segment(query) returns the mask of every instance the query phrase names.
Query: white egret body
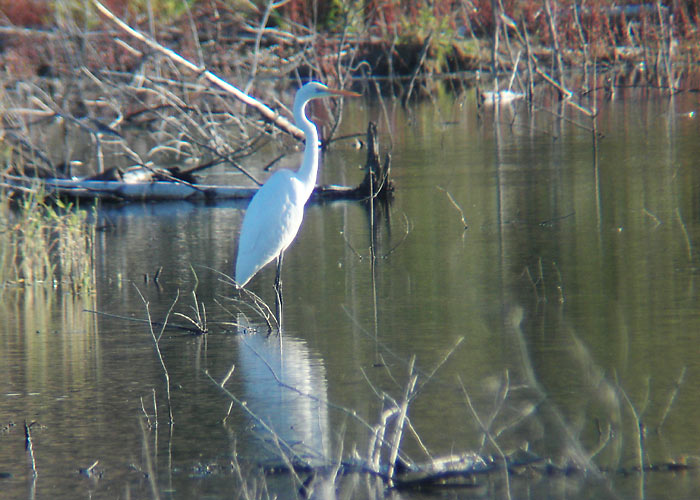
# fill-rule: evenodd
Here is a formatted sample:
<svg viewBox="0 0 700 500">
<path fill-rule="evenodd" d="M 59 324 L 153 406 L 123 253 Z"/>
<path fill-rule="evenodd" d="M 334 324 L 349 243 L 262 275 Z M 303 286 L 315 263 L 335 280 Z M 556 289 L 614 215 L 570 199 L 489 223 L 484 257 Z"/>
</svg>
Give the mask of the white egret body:
<svg viewBox="0 0 700 500">
<path fill-rule="evenodd" d="M 320 82 L 309 82 L 300 88 L 296 95 L 293 108 L 293 113 L 296 124 L 305 134 L 306 142 L 302 165 L 296 172 L 282 168 L 273 174 L 254 196 L 247 209 L 242 226 L 239 241 L 235 272 L 235 280 L 238 286 L 243 287 L 263 267 L 276 258 L 280 259 L 284 251 L 294 239 L 302 223 L 305 205 L 313 191 L 317 177 L 319 157 L 319 141 L 316 126 L 306 117 L 305 110 L 306 104 L 313 99 L 334 95 L 355 96 L 360 95 L 353 92 L 330 89 Z"/>
</svg>

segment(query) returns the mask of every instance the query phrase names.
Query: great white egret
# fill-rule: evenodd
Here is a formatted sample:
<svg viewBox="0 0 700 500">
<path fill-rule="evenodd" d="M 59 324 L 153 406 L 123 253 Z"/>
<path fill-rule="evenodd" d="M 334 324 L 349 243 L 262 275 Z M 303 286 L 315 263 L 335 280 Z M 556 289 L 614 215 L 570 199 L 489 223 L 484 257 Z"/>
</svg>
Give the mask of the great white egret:
<svg viewBox="0 0 700 500">
<path fill-rule="evenodd" d="M 275 285 L 279 287 L 282 256 L 284 251 L 293 241 L 303 220 L 304 208 L 315 186 L 318 170 L 319 154 L 319 141 L 316 126 L 306 117 L 305 108 L 309 100 L 330 96 L 360 96 L 355 92 L 331 89 L 321 83 L 313 81 L 301 87 L 296 94 L 293 109 L 293 113 L 296 124 L 304 132 L 306 141 L 302 165 L 296 172 L 286 169 L 281 169 L 273 174 L 257 192 L 253 197 L 246 211 L 240 234 L 235 272 L 235 280 L 238 286 L 243 287 L 263 267 L 277 257 L 278 261 L 277 275 Z"/>
</svg>

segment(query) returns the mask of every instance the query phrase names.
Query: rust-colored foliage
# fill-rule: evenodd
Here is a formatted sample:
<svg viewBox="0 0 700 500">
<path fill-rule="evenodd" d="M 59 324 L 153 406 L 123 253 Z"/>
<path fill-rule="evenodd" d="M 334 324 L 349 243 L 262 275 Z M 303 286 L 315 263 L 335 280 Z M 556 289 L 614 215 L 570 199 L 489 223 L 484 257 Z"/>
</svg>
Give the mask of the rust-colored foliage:
<svg viewBox="0 0 700 500">
<path fill-rule="evenodd" d="M 479 51 L 460 42 L 473 35 L 487 42 L 492 40 L 496 26 L 505 26 L 494 15 L 493 9 L 502 7 L 505 15 L 515 23 L 520 35 L 526 31 L 534 48 L 549 48 L 553 43 L 543 0 L 474 0 L 467 2 L 460 0 L 364 0 L 361 5 L 340 0 L 290 0 L 271 13 L 267 24 L 301 36 L 313 31 L 322 34 L 313 41 L 317 68 L 332 74 L 335 67 L 334 59 L 326 57 L 338 52 L 337 34 L 344 30 L 346 20 L 352 24 L 350 43 L 358 43 L 363 56 L 378 73 L 390 60 L 392 70 L 412 72 L 428 34 L 434 34 L 423 68 L 437 71 L 478 66 Z M 557 38 L 567 62 L 574 63 L 585 48 L 590 56 L 598 60 L 616 59 L 622 54 L 666 50 L 671 36 L 688 61 L 697 59 L 700 50 L 698 26 L 700 19 L 700 0 L 665 1 L 660 4 L 635 0 L 550 0 Z M 235 3 L 199 0 L 190 5 L 200 44 L 207 45 L 206 62 L 225 73 L 236 51 L 248 51 L 251 28 L 260 22 L 262 11 L 249 7 L 241 10 Z M 0 67 L 16 76 L 43 72 L 41 68 L 49 68 L 51 74 L 61 74 L 64 59 L 51 47 L 39 48 L 48 41 L 37 33 L 30 33 L 14 39 L 5 39 L 0 56 Z M 44 0 L 0 0 L 0 18 L 17 26 L 50 28 L 55 21 L 53 10 L 55 3 Z M 156 19 L 160 41 L 191 59 L 197 57 L 197 45 L 190 35 L 189 17 L 183 16 L 179 19 Z M 100 46 L 99 61 L 87 52 L 87 65 L 106 65 L 115 69 L 129 70 L 138 58 L 113 43 L 106 33 L 104 43 L 95 40 L 95 29 L 89 41 Z M 101 0 L 116 14 L 144 30 L 141 7 L 132 0 Z M 274 49 L 281 58 L 302 49 L 289 37 Z M 440 59 L 440 64 L 431 65 L 431 59 Z M 506 32 L 517 38 L 510 26 Z M 456 58 L 455 63 L 443 64 L 451 58 Z M 256 2 L 261 10 L 266 2 Z"/>
<path fill-rule="evenodd" d="M 47 2 L 40 0 L 0 0 L 0 11 L 5 18 L 11 23 L 18 26 L 29 27 L 42 27 L 47 21 L 47 16 L 49 9 Z"/>
<path fill-rule="evenodd" d="M 450 27 L 454 29 L 458 27 L 459 12 L 461 12 L 461 3 L 457 1 L 447 0 L 431 2 L 424 1 L 404 2 L 397 0 L 388 1 L 374 0 L 367 0 L 365 8 L 363 12 L 365 17 L 364 21 L 370 33 L 377 35 L 389 33 L 403 35 L 402 31 L 404 27 L 411 27 L 415 31 L 420 24 L 425 11 L 429 9 L 434 17 L 439 19 L 448 18 Z"/>
<path fill-rule="evenodd" d="M 320 2 L 313 0 L 291 0 L 278 10 L 282 17 L 298 25 L 310 27 L 321 28 L 326 30 L 335 28 L 342 6 L 339 2 L 331 0 Z"/>
<path fill-rule="evenodd" d="M 112 12 L 119 13 L 124 11 L 130 0 L 103 0 L 103 2 Z"/>
</svg>

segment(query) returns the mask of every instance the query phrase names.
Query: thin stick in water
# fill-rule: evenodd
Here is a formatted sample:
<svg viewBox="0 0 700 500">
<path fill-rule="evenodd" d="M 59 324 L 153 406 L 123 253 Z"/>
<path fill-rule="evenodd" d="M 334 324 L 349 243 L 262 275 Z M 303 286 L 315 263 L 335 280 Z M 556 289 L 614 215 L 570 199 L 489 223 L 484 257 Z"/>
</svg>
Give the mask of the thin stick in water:
<svg viewBox="0 0 700 500">
<path fill-rule="evenodd" d="M 462 222 L 465 230 L 469 228 L 465 217 L 463 209 L 461 207 L 456 201 L 449 191 L 444 188 L 438 185 L 437 188 L 444 192 L 447 196 L 453 206 L 459 211 Z"/>
<path fill-rule="evenodd" d="M 661 429 L 665 422 L 670 410 L 674 403 L 678 394 L 680 388 L 683 383 L 685 376 L 687 367 L 683 366 L 680 374 L 676 382 L 673 390 L 670 396 L 659 424 L 658 425 L 657 429 Z"/>
<path fill-rule="evenodd" d="M 388 465 L 389 469 L 388 475 L 391 486 L 393 480 L 395 469 L 405 426 L 407 419 L 408 406 L 413 394 L 417 380 L 417 376 L 414 372 L 415 358 L 414 354 L 409 363 L 409 381 L 405 389 L 404 396 L 399 408 L 399 412 L 396 420 L 393 438 L 391 441 L 391 447 Z"/>
<path fill-rule="evenodd" d="M 643 423 L 640 414 L 630 399 L 626 392 L 617 379 L 617 375 L 615 373 L 616 388 L 626 402 L 629 408 L 635 423 L 634 427 L 637 435 L 637 454 L 639 471 L 643 479 L 644 476 L 644 444 Z"/>
<path fill-rule="evenodd" d="M 651 218 L 655 223 L 655 228 L 662 224 L 661 220 L 655 215 L 646 208 L 643 208 L 643 210 L 644 214 Z"/>
<path fill-rule="evenodd" d="M 32 468 L 32 472 L 33 478 L 36 478 L 38 475 L 33 447 L 33 443 L 30 429 L 34 422 L 27 424 L 26 420 L 24 421 L 25 443 L 25 448 L 29 455 L 30 463 Z"/>
<path fill-rule="evenodd" d="M 506 488 L 506 495 L 509 500 L 512 498 L 510 490 L 509 473 L 508 465 L 506 457 L 500 446 L 495 440 L 487 427 L 486 427 L 476 411 L 473 405 L 466 389 L 460 377 L 458 375 L 458 380 L 460 384 L 466 403 L 479 427 L 497 451 L 500 457 L 503 461 L 504 471 L 504 476 Z"/>
<path fill-rule="evenodd" d="M 170 377 L 159 346 L 159 342 L 165 329 L 169 317 L 179 297 L 179 289 L 176 297 L 167 313 L 160 332 L 158 336 L 155 334 L 151 320 L 149 303 L 144 297 L 136 285 L 135 287 L 145 306 L 151 335 L 154 342 L 154 346 L 163 371 L 166 384 L 166 394 L 168 406 L 169 418 L 169 423 L 172 427 L 174 423 L 171 401 L 170 382 Z"/>
<path fill-rule="evenodd" d="M 692 258 L 692 244 L 685 224 L 680 212 L 680 208 L 676 208 L 676 213 L 684 236 L 687 249 L 688 259 L 691 260 Z"/>
</svg>

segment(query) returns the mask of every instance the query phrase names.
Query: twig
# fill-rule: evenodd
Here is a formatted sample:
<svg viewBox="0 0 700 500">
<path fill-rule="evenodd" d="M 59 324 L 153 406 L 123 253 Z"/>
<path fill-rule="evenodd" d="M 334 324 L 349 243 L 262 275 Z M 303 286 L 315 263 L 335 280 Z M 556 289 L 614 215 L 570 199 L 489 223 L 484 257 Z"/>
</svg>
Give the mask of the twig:
<svg viewBox="0 0 700 500">
<path fill-rule="evenodd" d="M 158 284 L 159 283 L 159 279 L 163 269 L 163 266 L 160 266 L 154 275 L 153 279 L 154 283 Z"/>
<path fill-rule="evenodd" d="M 139 425 L 141 430 L 144 450 L 143 451 L 146 461 L 146 471 L 145 475 L 148 479 L 151 488 L 152 498 L 156 500 L 160 500 L 159 489 L 157 485 L 157 479 L 153 465 L 150 450 L 147 439 L 147 432 L 142 419 L 139 419 Z"/>
<path fill-rule="evenodd" d="M 598 134 L 595 125 L 597 121 L 593 120 L 593 125 L 594 126 L 590 127 L 564 115 L 550 109 L 544 108 L 538 108 L 538 110 L 548 113 L 557 118 L 565 121 L 577 127 L 587 131 L 593 133 L 595 138 L 603 136 L 599 133 Z M 570 100 L 566 100 L 566 104 L 581 110 L 586 109 L 581 107 L 574 103 Z M 592 111 L 588 112 L 582 111 L 589 116 L 593 117 Z"/>
<path fill-rule="evenodd" d="M 160 326 L 163 328 L 167 327 L 182 330 L 193 333 L 200 333 L 200 330 L 198 328 L 194 328 L 182 325 L 172 324 L 167 324 L 163 322 L 155 321 L 151 321 L 148 319 L 135 318 L 98 311 L 87 309 L 83 309 L 83 312 L 109 317 L 126 321 L 138 322 L 143 323 L 149 323 L 152 325 Z"/>
<path fill-rule="evenodd" d="M 259 28 L 257 32 L 253 52 L 253 56 L 252 65 L 248 82 L 245 88 L 245 93 L 248 93 L 256 77 L 259 57 L 260 47 L 263 35 L 271 13 L 275 7 L 274 0 L 268 0 Z"/>
<path fill-rule="evenodd" d="M 538 257 L 538 269 L 539 273 L 538 280 L 541 284 L 543 296 L 545 302 L 548 302 L 545 282 L 542 261 L 542 256 Z"/>
<path fill-rule="evenodd" d="M 410 223 L 407 216 L 405 212 L 401 212 L 404 218 L 405 226 L 405 230 L 403 235 L 401 239 L 397 243 L 393 245 L 391 249 L 382 255 L 381 256 L 382 259 L 386 259 L 394 253 L 406 240 L 410 233 L 411 228 Z"/>
<path fill-rule="evenodd" d="M 536 302 L 540 302 L 544 300 L 539 296 L 538 285 L 538 281 L 536 281 L 533 277 L 529 266 L 524 269 L 523 274 L 527 276 L 529 280 L 532 287 L 534 296 L 535 296 Z"/>
<path fill-rule="evenodd" d="M 586 39 L 580 19 L 580 11 L 582 7 L 582 3 L 581 0 L 575 0 L 573 8 L 574 20 L 581 45 L 584 57 L 584 91 L 588 90 L 591 82 L 589 81 L 588 74 L 588 69 L 590 65 L 589 45 Z"/>
<path fill-rule="evenodd" d="M 638 465 L 640 474 L 644 475 L 644 435 L 642 431 L 643 425 L 641 418 L 634 405 L 628 396 L 626 392 L 622 387 L 617 380 L 617 376 L 615 376 L 617 389 L 627 403 L 635 422 L 635 428 L 637 436 L 637 443 Z"/>
<path fill-rule="evenodd" d="M 346 231 L 341 231 L 340 235 L 341 234 L 347 247 L 351 250 L 358 259 L 358 260 L 362 261 L 364 259 L 363 255 L 358 252 L 352 245 L 350 241 L 349 241 L 345 232 Z"/>
<path fill-rule="evenodd" d="M 684 236 L 687 249 L 688 259 L 692 261 L 692 244 L 685 224 L 680 212 L 680 208 L 676 208 L 676 214 L 679 221 L 680 226 Z"/>
<path fill-rule="evenodd" d="M 232 364 L 231 367 L 219 384 L 223 388 L 227 383 L 230 378 L 233 374 L 235 370 L 235 364 Z"/>
<path fill-rule="evenodd" d="M 24 422 L 25 444 L 25 448 L 29 455 L 33 478 L 36 478 L 38 475 L 34 453 L 33 447 L 33 443 L 30 429 L 34 422 L 27 424 L 26 419 Z"/>
<path fill-rule="evenodd" d="M 441 190 L 445 193 L 452 204 L 459 212 L 465 230 L 469 228 L 463 210 L 451 194 L 451 193 L 441 186 L 436 187 Z"/>
<path fill-rule="evenodd" d="M 552 265 L 557 275 L 557 283 L 555 286 L 559 294 L 559 303 L 564 305 L 565 301 L 565 296 L 563 290 L 561 273 L 555 261 Z"/>
<path fill-rule="evenodd" d="M 417 376 L 414 372 L 415 358 L 414 354 L 409 364 L 409 380 L 406 386 L 403 399 L 400 405 L 397 419 L 395 426 L 393 438 L 391 441 L 391 448 L 388 465 L 389 469 L 388 474 L 389 480 L 389 484 L 393 486 L 393 481 L 397 459 L 401 443 L 408 410 L 408 406 L 413 394 L 417 380 Z"/>
<path fill-rule="evenodd" d="M 166 392 L 169 416 L 169 423 L 172 427 L 174 423 L 171 401 L 170 384 L 170 377 L 159 346 L 159 342 L 167 324 L 167 321 L 179 297 L 179 289 L 176 297 L 167 313 L 160 332 L 157 337 L 155 333 L 151 321 L 149 302 L 146 301 L 140 290 L 134 285 L 145 306 L 149 323 L 149 327 L 152 338 L 153 338 L 155 350 L 161 365 L 166 384 Z"/>
<path fill-rule="evenodd" d="M 452 356 L 457 349 L 462 343 L 464 341 L 464 337 L 459 337 L 443 356 L 442 358 L 434 367 L 430 372 L 426 374 L 421 374 L 426 378 L 422 380 L 418 388 L 413 394 L 412 399 L 414 399 L 433 378 L 436 374 L 445 364 Z"/>
<path fill-rule="evenodd" d="M 506 494 L 508 499 L 512 499 L 511 495 L 509 477 L 509 470 L 507 460 L 505 455 L 501 448 L 492 436 L 489 430 L 483 423 L 475 409 L 460 377 L 458 375 L 458 380 L 465 398 L 467 405 L 480 428 L 485 435 L 497 451 L 504 464 L 504 475 L 506 487 Z"/>
<path fill-rule="evenodd" d="M 152 423 L 149 415 L 145 408 L 143 398 L 143 396 L 140 397 L 141 409 L 143 414 L 146 419 L 147 424 L 149 429 L 152 428 Z"/>
<path fill-rule="evenodd" d="M 552 11 L 551 0 L 544 0 L 545 11 L 547 19 L 555 57 L 557 74 L 558 79 L 561 83 L 561 87 L 559 87 L 562 97 L 570 98 L 573 95 L 567 90 L 565 90 L 564 77 L 564 68 L 561 51 L 556 26 L 555 13 Z"/>
<path fill-rule="evenodd" d="M 518 74 L 518 65 L 522 54 L 522 50 L 519 50 L 515 61 L 513 64 L 513 68 L 507 89 L 509 91 L 511 91 L 515 78 Z M 520 83 L 520 78 L 519 81 Z"/>
<path fill-rule="evenodd" d="M 675 384 L 672 392 L 665 408 L 661 419 L 656 429 L 660 429 L 664 424 L 672 406 L 674 403 L 678 394 L 680 388 L 683 383 L 687 368 L 686 366 L 683 366 L 680 374 Z"/>
<path fill-rule="evenodd" d="M 412 424 L 411 420 L 407 418 L 407 426 L 416 441 L 416 442 L 426 456 L 429 460 L 433 460 L 433 456 L 430 452 L 420 436 L 417 431 Z"/>
<path fill-rule="evenodd" d="M 88 477 L 93 477 L 93 472 L 95 468 L 99 463 L 99 460 L 95 460 L 89 467 L 85 468 L 81 468 L 79 469 L 80 473 Z"/>
<path fill-rule="evenodd" d="M 408 103 L 411 97 L 416 79 L 420 71 L 424 64 L 427 53 L 433 36 L 433 32 L 431 31 L 426 38 L 423 45 L 419 59 L 419 61 L 415 68 L 409 83 L 408 90 L 404 100 L 405 103 Z"/>
<path fill-rule="evenodd" d="M 486 428 L 491 429 L 496 418 L 501 411 L 507 399 L 510 392 L 510 374 L 508 370 L 505 370 L 503 380 L 501 384 L 500 389 L 495 400 L 495 404 L 490 416 L 486 419 Z M 500 429 L 492 433 L 492 435 L 497 437 L 510 427 L 514 426 L 519 421 L 523 419 L 528 413 L 522 414 L 516 415 L 514 420 L 503 425 Z"/>
<path fill-rule="evenodd" d="M 368 454 L 370 469 L 376 472 L 380 472 L 381 460 L 381 454 L 382 446 L 385 441 L 385 436 L 389 419 L 397 413 L 399 409 L 395 406 L 384 410 L 380 415 L 380 422 L 372 428 L 372 432 L 369 443 Z"/>
<path fill-rule="evenodd" d="M 608 422 L 606 435 L 604 439 L 599 439 L 599 443 L 597 447 L 593 450 L 591 452 L 588 456 L 588 460 L 591 460 L 601 452 L 607 445 L 609 443 L 612 436 L 612 425 Z M 602 433 L 599 432 L 599 436 L 602 436 Z"/>
<path fill-rule="evenodd" d="M 551 85 L 556 88 L 565 99 L 569 99 L 574 95 L 571 91 L 567 89 L 561 84 L 555 80 L 549 75 L 545 72 L 541 70 L 538 66 L 535 66 L 535 72 Z"/>
<path fill-rule="evenodd" d="M 400 412 L 401 405 L 393 398 L 385 392 L 378 390 L 368 377 L 364 369 L 361 368 L 361 372 L 365 380 L 370 388 L 379 399 L 384 402 L 383 405 L 384 409 L 380 416 L 380 423 L 376 425 L 372 428 L 372 433 L 369 444 L 368 460 L 370 461 L 371 468 L 374 472 L 379 473 L 381 464 L 380 462 L 382 447 L 386 444 L 391 444 L 384 439 L 388 426 L 388 421 Z M 428 458 L 432 461 L 432 455 L 416 431 L 407 415 L 405 416 L 405 424 L 411 432 L 415 439 L 417 444 Z M 387 374 L 390 379 L 396 383 L 396 381 L 387 367 Z M 413 399 L 419 390 L 415 390 L 410 398 Z M 408 461 L 407 457 L 400 457 L 404 462 Z M 396 478 L 391 478 L 387 476 L 386 481 Z M 386 409 L 387 401 L 390 406 Z M 383 366 L 388 366 L 384 362 Z"/>
<path fill-rule="evenodd" d="M 207 266 L 199 266 L 214 272 L 220 276 L 220 280 L 235 287 L 240 292 L 251 298 L 254 305 L 242 300 L 238 301 L 235 299 L 227 296 L 227 299 L 245 304 L 248 307 L 256 312 L 267 324 L 269 333 L 276 329 L 279 329 L 279 325 L 271 309 L 264 301 L 264 300 L 253 292 L 245 288 L 239 288 L 232 277 L 220 271 Z M 274 327 L 269 318 L 275 318 L 275 323 Z M 218 301 L 214 301 L 222 307 L 225 307 Z"/>
<path fill-rule="evenodd" d="M 643 213 L 653 219 L 655 223 L 655 228 L 662 224 L 661 220 L 655 215 L 648 210 L 647 208 L 643 208 Z"/>
<path fill-rule="evenodd" d="M 194 318 L 178 312 L 174 313 L 174 315 L 182 318 L 193 324 L 200 334 L 204 334 L 208 333 L 205 303 L 201 303 L 201 308 L 196 295 L 196 286 L 192 293 L 194 305 L 189 307 L 194 311 Z"/>
<path fill-rule="evenodd" d="M 244 104 L 253 108 L 264 118 L 282 130 L 301 140 L 305 137 L 303 132 L 288 120 L 261 102 L 255 99 L 208 70 L 193 63 L 172 50 L 167 48 L 133 28 L 117 17 L 98 0 L 91 1 L 101 13 L 130 35 L 179 64 L 185 67 L 196 74 L 204 77 L 211 83 L 229 93 Z"/>
<path fill-rule="evenodd" d="M 533 67 L 534 63 L 534 56 L 530 42 L 529 36 L 524 18 L 521 18 L 521 23 L 523 26 L 523 33 L 522 37 L 517 29 L 515 33 L 519 36 L 521 43 L 525 45 L 526 49 L 526 60 L 528 69 L 527 88 L 527 95 L 529 103 L 532 109 L 534 101 L 534 71 Z"/>
<path fill-rule="evenodd" d="M 158 408 L 155 387 L 152 387 L 152 399 L 154 411 L 154 415 L 155 423 L 154 427 L 157 428 L 158 426 Z"/>
</svg>

